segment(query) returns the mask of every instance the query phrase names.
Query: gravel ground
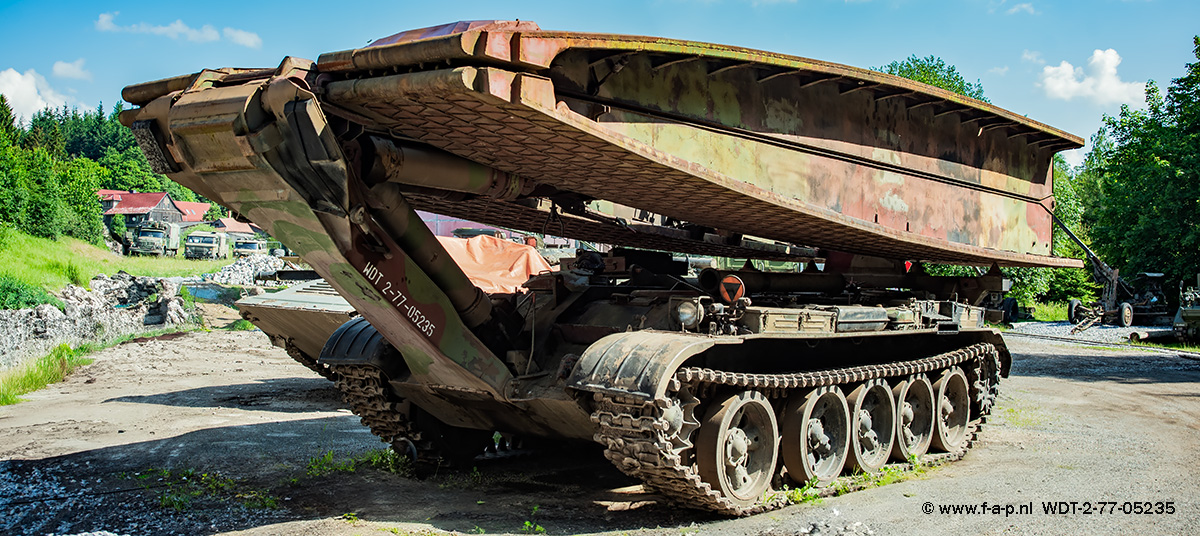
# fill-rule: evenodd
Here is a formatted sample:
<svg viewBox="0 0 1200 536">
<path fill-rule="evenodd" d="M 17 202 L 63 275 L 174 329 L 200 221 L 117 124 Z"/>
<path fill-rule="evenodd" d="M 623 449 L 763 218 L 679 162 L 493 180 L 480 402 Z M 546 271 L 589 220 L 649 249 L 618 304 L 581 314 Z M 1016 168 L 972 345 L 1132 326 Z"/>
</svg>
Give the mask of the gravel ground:
<svg viewBox="0 0 1200 536">
<path fill-rule="evenodd" d="M 1200 362 L 1132 349 L 1111 350 L 1017 337 L 1007 339 L 1014 358 L 1013 375 L 1003 383 L 998 406 L 965 459 L 898 483 L 740 519 L 728 519 L 669 506 L 609 465 L 592 445 L 558 445 L 529 457 L 478 463 L 477 470 L 414 480 L 367 469 L 311 477 L 305 472 L 310 459 L 332 449 L 340 459 L 382 446 L 342 407 L 329 383 L 291 361 L 261 333 L 212 331 L 170 340 L 128 344 L 98 353 L 96 362 L 65 382 L 29 396 L 29 401 L 0 410 L 0 534 L 72 534 L 91 531 L 125 534 L 361 535 L 366 534 L 527 533 L 527 521 L 551 534 L 666 535 L 694 534 L 775 535 L 810 534 L 1192 534 L 1200 532 L 1200 469 L 1195 462 L 1200 446 Z M 150 469 L 214 471 L 235 479 L 238 492 L 263 489 L 280 499 L 281 509 L 250 509 L 229 496 L 199 497 L 182 510 L 162 506 L 165 482 L 153 479 L 147 488 L 128 476 Z M 940 507 L 990 504 L 1031 506 L 1030 513 L 942 513 Z M 1171 502 L 1175 514 L 1131 515 L 1119 511 L 1125 501 Z M 1117 512 L 1083 514 L 1083 502 L 1115 501 Z M 1074 514 L 1045 514 L 1044 504 L 1077 503 Z"/>
<path fill-rule="evenodd" d="M 1073 324 L 1065 321 L 1057 322 L 1019 322 L 1012 325 L 1011 332 L 1026 334 L 1071 338 L 1083 340 L 1108 343 L 1129 342 L 1131 332 L 1145 332 L 1155 335 L 1159 334 L 1168 335 L 1172 333 L 1172 326 L 1140 326 L 1122 327 L 1114 325 L 1095 325 L 1077 334 L 1070 334 Z"/>
</svg>

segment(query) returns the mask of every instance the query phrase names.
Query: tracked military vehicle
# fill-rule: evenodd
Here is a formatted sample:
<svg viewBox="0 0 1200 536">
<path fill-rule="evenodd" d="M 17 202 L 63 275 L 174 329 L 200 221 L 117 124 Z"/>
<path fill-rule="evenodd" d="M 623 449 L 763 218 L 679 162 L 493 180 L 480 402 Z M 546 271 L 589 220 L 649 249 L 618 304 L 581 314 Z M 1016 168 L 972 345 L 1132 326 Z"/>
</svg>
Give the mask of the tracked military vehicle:
<svg viewBox="0 0 1200 536">
<path fill-rule="evenodd" d="M 976 425 L 990 409 L 1011 361 L 1003 339 L 983 322 L 1005 285 L 999 266 L 1082 266 L 1081 261 L 1050 257 L 1053 154 L 1083 145 L 1081 139 L 995 106 L 893 76 L 826 62 L 728 46 L 656 38 L 546 31 L 529 21 L 475 21 L 409 31 L 311 61 L 288 57 L 274 69 L 217 69 L 126 87 L 122 97 L 138 107 L 121 114 L 155 169 L 258 224 L 302 257 L 360 314 L 335 330 L 318 355 L 365 424 L 400 451 L 428 461 L 468 455 L 491 441 L 492 431 L 599 442 L 616 467 L 681 505 L 739 516 L 778 506 L 772 486 L 833 480 L 845 471 L 876 471 L 890 458 L 958 458 L 970 445 Z M 519 292 L 486 294 L 465 275 L 417 216 L 418 209 L 510 228 L 613 245 L 611 252 L 585 252 L 558 271 L 533 276 Z M 694 278 L 669 253 L 804 263 L 802 273 L 709 270 Z M 948 278 L 923 275 L 921 261 L 982 266 L 979 278 Z"/>
</svg>

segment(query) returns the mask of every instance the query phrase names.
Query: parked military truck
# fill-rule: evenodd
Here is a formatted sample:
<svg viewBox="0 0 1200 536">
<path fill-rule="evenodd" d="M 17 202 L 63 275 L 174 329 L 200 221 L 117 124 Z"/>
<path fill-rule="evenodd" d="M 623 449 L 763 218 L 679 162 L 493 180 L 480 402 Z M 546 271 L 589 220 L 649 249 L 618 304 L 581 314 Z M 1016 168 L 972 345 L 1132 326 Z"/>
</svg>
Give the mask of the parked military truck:
<svg viewBox="0 0 1200 536">
<path fill-rule="evenodd" d="M 1185 288 L 1184 282 L 1180 281 L 1180 292 L 1179 307 L 1173 320 L 1173 331 L 1180 342 L 1185 343 L 1195 343 L 1200 342 L 1200 273 L 1196 279 L 1196 286 Z"/>
<path fill-rule="evenodd" d="M 228 258 L 229 254 L 228 235 L 222 232 L 198 231 L 190 234 L 185 240 L 185 257 L 191 259 L 221 259 Z"/>
<path fill-rule="evenodd" d="M 146 221 L 139 224 L 129 231 L 129 250 L 130 254 L 161 256 L 174 256 L 178 253 L 180 240 L 180 227 L 175 223 L 152 221 Z"/>
<path fill-rule="evenodd" d="M 238 257 L 260 254 L 268 254 L 267 241 L 256 239 L 235 239 L 233 243 L 234 247 L 233 254 Z"/>
<path fill-rule="evenodd" d="M 360 314 L 336 329 L 317 355 L 364 424 L 398 451 L 425 463 L 471 456 L 491 441 L 493 431 L 600 443 L 614 466 L 681 505 L 741 516 L 781 505 L 773 485 L 831 482 L 847 471 L 877 471 L 889 459 L 956 459 L 970 446 L 979 421 L 989 412 L 1011 361 L 1002 337 L 984 324 L 985 304 L 1005 288 L 998 266 L 1083 266 L 1079 260 L 1051 257 L 1052 156 L 1083 140 L 990 104 L 883 73 L 774 53 L 667 39 L 544 31 L 530 21 L 474 21 L 400 33 L 359 49 L 323 54 L 316 62 L 288 57 L 276 69 L 217 69 L 126 87 L 122 97 L 138 107 L 121 113 L 154 169 L 246 217 L 297 252 Z M 417 209 L 509 228 L 620 246 L 605 253 L 583 252 L 566 269 L 534 276 L 519 291 L 486 293 L 473 283 L 420 220 Z M 686 265 L 664 252 L 804 263 L 796 274 L 711 270 L 689 279 Z M 906 270 L 912 260 L 988 267 L 978 278 L 934 277 Z"/>
</svg>

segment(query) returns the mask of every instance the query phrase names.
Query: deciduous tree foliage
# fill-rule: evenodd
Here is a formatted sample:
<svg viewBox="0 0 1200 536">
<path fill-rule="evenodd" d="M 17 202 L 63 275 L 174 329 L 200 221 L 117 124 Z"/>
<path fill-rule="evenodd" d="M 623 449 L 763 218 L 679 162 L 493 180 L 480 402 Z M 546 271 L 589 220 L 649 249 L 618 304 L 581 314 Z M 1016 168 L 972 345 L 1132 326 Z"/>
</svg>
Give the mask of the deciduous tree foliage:
<svg viewBox="0 0 1200 536">
<path fill-rule="evenodd" d="M 1109 264 L 1120 267 L 1125 276 L 1144 271 L 1167 273 L 1169 282 L 1193 281 L 1200 270 L 1200 39 L 1193 37 L 1193 51 L 1197 61 L 1186 65 L 1185 75 L 1172 81 L 1164 97 L 1154 82 L 1146 83 L 1146 110 L 1136 110 L 1124 105 L 1117 116 L 1106 116 L 1104 130 L 1097 138 L 1081 173 L 1087 180 L 1084 197 L 1089 202 L 1082 217 L 1090 229 L 1096 249 Z"/>
<path fill-rule="evenodd" d="M 131 132 L 116 120 L 123 107 L 117 105 L 106 115 L 102 105 L 91 111 L 80 112 L 71 108 L 45 109 L 35 113 L 27 127 L 16 124 L 7 100 L 0 94 L 0 221 L 7 222 L 29 234 L 51 238 L 67 235 L 94 243 L 101 243 L 104 232 L 97 189 L 135 190 L 142 192 L 167 191 L 177 201 L 199 201 L 199 197 L 193 192 L 161 175 L 154 173 L 138 148 Z"/>
<path fill-rule="evenodd" d="M 902 61 L 894 61 L 882 67 L 874 68 L 874 70 L 911 79 L 985 102 L 990 102 L 984 95 L 983 87 L 979 79 L 974 83 L 967 82 L 958 72 L 955 66 L 947 64 L 939 57 L 931 55 L 920 59 L 914 54 Z"/>
<path fill-rule="evenodd" d="M 1026 303 L 1039 299 L 1061 300 L 1071 297 L 1087 297 L 1091 291 L 1088 273 L 1081 270 L 1070 270 L 1039 268 L 1003 268 L 1003 272 L 1014 284 L 1008 295 Z M 913 55 L 902 61 L 896 61 L 875 70 L 911 79 L 985 102 L 990 102 L 985 95 L 981 82 L 970 83 L 952 66 L 940 58 L 932 55 L 922 58 Z M 1054 161 L 1054 192 L 1060 215 L 1065 211 L 1068 225 L 1078 221 L 1079 205 L 1074 184 L 1070 180 L 1068 165 L 1057 155 Z M 1054 231 L 1052 246 L 1054 255 L 1078 257 L 1082 254 L 1057 227 Z M 978 274 L 977 268 L 949 265 L 925 266 L 928 273 L 935 275 L 973 276 Z"/>
</svg>

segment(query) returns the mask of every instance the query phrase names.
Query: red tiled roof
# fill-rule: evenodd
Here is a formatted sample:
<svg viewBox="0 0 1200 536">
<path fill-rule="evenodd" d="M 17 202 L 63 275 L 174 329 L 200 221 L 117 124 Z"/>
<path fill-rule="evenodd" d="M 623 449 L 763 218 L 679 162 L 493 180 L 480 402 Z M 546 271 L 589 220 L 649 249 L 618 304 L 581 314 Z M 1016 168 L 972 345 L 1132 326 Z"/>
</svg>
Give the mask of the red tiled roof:
<svg viewBox="0 0 1200 536">
<path fill-rule="evenodd" d="M 255 234 L 250 225 L 250 224 L 236 221 L 234 218 L 220 218 L 214 222 L 214 227 L 229 232 L 236 233 Z"/>
<path fill-rule="evenodd" d="M 123 192 L 118 194 L 111 194 L 117 202 L 113 207 L 104 213 L 105 215 L 126 214 L 143 214 L 148 213 L 156 206 L 160 203 L 167 194 L 165 192 L 145 193 L 133 193 Z"/>
<path fill-rule="evenodd" d="M 183 212 L 183 217 L 182 221 L 187 222 L 198 222 L 204 220 L 204 216 L 208 211 L 211 205 L 209 203 L 195 202 L 174 201 L 174 204 Z"/>
</svg>

